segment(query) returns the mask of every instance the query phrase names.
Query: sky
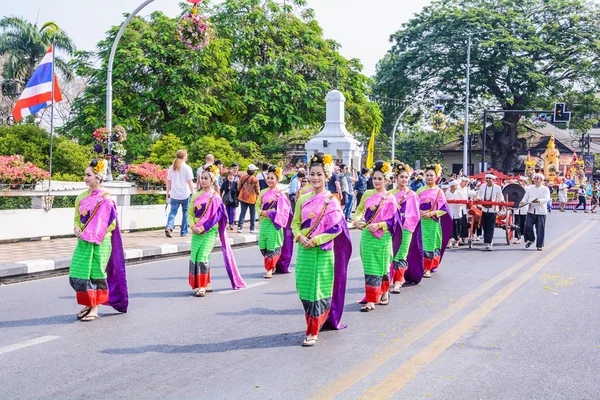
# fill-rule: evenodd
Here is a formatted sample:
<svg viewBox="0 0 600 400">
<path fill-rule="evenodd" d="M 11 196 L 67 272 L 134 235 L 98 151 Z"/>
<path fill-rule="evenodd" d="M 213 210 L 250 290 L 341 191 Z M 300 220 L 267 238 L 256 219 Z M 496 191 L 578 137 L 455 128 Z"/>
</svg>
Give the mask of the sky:
<svg viewBox="0 0 600 400">
<path fill-rule="evenodd" d="M 428 0 L 308 0 L 308 5 L 315 10 L 317 20 L 323 28 L 325 37 L 339 42 L 342 46 L 340 53 L 347 58 L 359 58 L 364 66 L 363 72 L 370 77 L 374 74 L 377 62 L 382 58 L 390 47 L 389 36 L 400 28 L 402 24 L 431 2 Z M 37 0 L 19 1 L 2 0 L 3 5 L 0 10 L 0 16 L 16 16 L 23 17 L 31 21 L 39 21 L 40 25 L 48 21 L 54 21 L 73 39 L 78 49 L 87 50 L 95 50 L 95 44 L 105 37 L 105 32 L 113 25 L 121 24 L 124 19 L 122 13 L 131 13 L 143 0 Z M 147 15 L 156 10 L 162 11 L 166 14 L 173 17 L 179 14 L 179 0 L 155 0 L 142 11 L 140 15 Z"/>
</svg>

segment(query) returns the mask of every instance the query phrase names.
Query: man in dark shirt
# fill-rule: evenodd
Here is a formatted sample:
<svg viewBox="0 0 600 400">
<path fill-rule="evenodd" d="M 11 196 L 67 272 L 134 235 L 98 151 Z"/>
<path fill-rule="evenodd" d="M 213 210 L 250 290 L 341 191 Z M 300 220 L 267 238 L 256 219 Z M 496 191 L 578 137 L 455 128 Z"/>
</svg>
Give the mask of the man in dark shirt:
<svg viewBox="0 0 600 400">
<path fill-rule="evenodd" d="M 327 190 L 337 197 L 337 198 L 341 203 L 341 192 L 342 194 L 339 177 L 340 167 L 336 165 L 334 168 L 332 175 L 328 182 L 327 186 Z"/>
<path fill-rule="evenodd" d="M 359 176 L 357 181 L 354 186 L 356 201 L 357 206 L 360 205 L 361 200 L 363 195 L 367 189 L 367 181 L 369 170 L 366 168 L 362 168 L 361 173 Z"/>
</svg>

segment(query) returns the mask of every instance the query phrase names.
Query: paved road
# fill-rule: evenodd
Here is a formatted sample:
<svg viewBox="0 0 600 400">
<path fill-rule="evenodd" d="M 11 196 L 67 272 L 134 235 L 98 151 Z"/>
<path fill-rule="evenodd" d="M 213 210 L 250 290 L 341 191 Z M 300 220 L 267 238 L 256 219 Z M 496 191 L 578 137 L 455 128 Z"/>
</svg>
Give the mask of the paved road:
<svg viewBox="0 0 600 400">
<path fill-rule="evenodd" d="M 267 399 L 336 398 L 460 399 L 600 399 L 598 367 L 600 354 L 600 280 L 598 276 L 600 240 L 600 217 L 553 213 L 548 220 L 548 242 L 544 252 L 526 250 L 521 246 L 504 246 L 499 232 L 494 253 L 463 249 L 450 252 L 433 278 L 393 296 L 390 305 L 367 314 L 358 312 L 363 290 L 362 268 L 358 256 L 358 232 L 352 233 L 356 249 L 350 267 L 344 321 L 349 327 L 344 330 L 323 332 L 315 348 L 300 348 L 304 327 L 303 312 L 295 291 L 293 274 L 264 281 L 260 255 L 255 247 L 234 251 L 249 288 L 238 292 L 230 291 L 220 255 L 214 254 L 212 276 L 216 291 L 204 299 L 191 297 L 187 285 L 187 258 L 141 264 L 128 268 L 131 298 L 130 312 L 125 315 L 112 314 L 110 307 L 101 309 L 102 319 L 88 324 L 73 321 L 78 308 L 65 276 L 0 287 L 0 397 L 7 399 L 148 398 Z"/>
</svg>

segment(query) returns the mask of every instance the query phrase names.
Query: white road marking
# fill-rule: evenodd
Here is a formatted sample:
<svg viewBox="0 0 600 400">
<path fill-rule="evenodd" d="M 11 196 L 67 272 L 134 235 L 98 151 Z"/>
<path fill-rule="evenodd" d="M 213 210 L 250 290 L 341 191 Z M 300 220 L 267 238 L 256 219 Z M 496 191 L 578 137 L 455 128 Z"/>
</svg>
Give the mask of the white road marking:
<svg viewBox="0 0 600 400">
<path fill-rule="evenodd" d="M 265 282 L 267 281 L 263 282 L 258 282 L 250 284 L 249 284 L 244 288 L 237 290 L 228 290 L 216 292 L 219 294 L 229 294 L 256 287 L 268 284 L 270 282 Z"/>
<path fill-rule="evenodd" d="M 0 354 L 2 354 L 10 352 L 35 345 L 51 341 L 60 338 L 59 336 L 44 336 L 39 338 L 38 338 L 19 343 L 0 348 Z"/>
</svg>

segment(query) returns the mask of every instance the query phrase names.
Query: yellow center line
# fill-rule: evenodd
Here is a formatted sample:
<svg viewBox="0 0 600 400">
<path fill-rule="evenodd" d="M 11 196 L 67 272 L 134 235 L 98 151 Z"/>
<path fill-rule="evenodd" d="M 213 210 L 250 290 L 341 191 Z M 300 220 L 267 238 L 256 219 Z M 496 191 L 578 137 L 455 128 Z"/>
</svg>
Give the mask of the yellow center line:
<svg viewBox="0 0 600 400">
<path fill-rule="evenodd" d="M 541 253 L 534 252 L 513 266 L 500 273 L 447 307 L 443 310 L 404 335 L 397 340 L 347 372 L 325 385 L 308 398 L 314 400 L 331 399 L 339 395 L 374 371 L 390 359 L 418 340 L 440 324 L 461 310 L 477 298 L 514 273 L 525 266 L 531 264 Z M 551 242 L 547 247 L 553 247 L 586 226 L 589 222 L 585 221 Z"/>
<path fill-rule="evenodd" d="M 503 301 L 521 286 L 530 279 L 553 259 L 566 249 L 596 224 L 595 220 L 587 226 L 509 283 L 502 287 L 496 294 L 435 340 L 414 357 L 408 361 L 377 385 L 368 391 L 361 399 L 387 399 L 402 389 L 407 382 L 415 378 L 417 374 L 421 371 L 499 305 Z"/>
</svg>

